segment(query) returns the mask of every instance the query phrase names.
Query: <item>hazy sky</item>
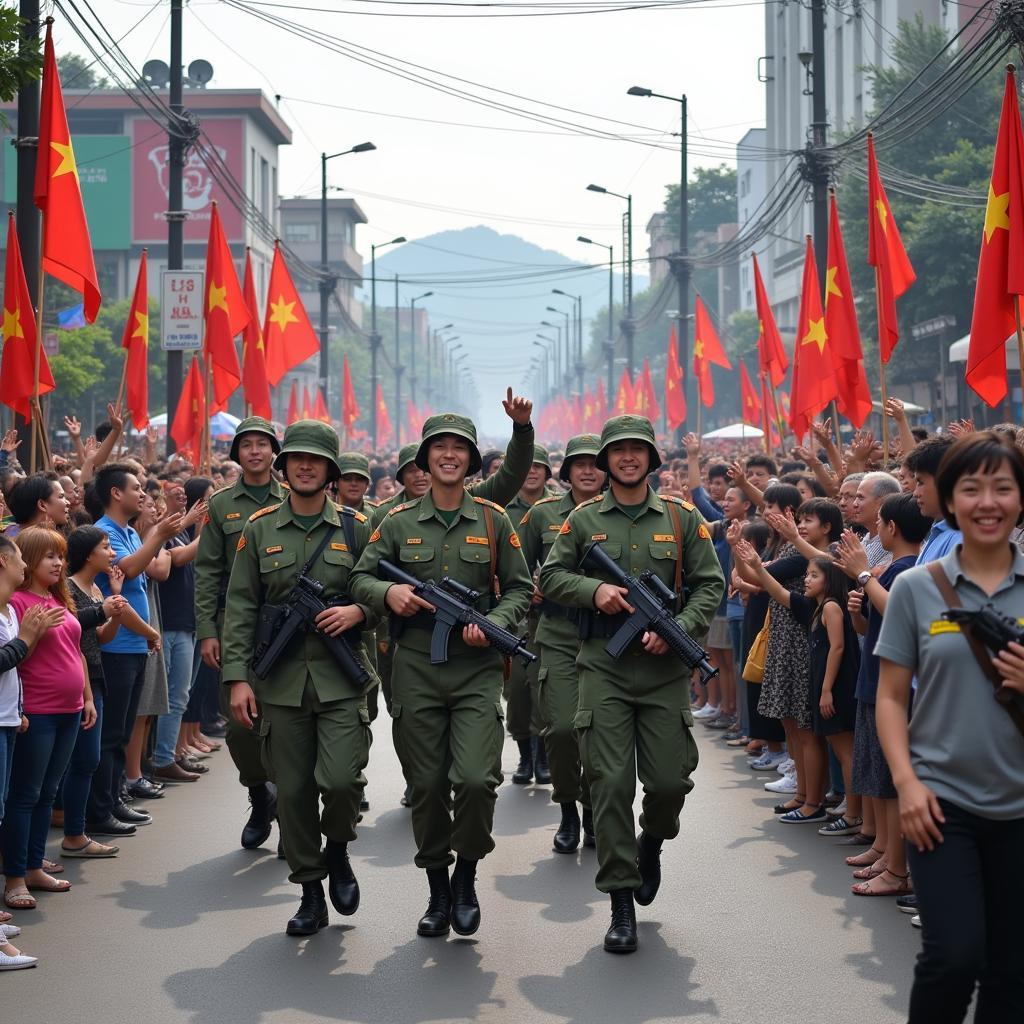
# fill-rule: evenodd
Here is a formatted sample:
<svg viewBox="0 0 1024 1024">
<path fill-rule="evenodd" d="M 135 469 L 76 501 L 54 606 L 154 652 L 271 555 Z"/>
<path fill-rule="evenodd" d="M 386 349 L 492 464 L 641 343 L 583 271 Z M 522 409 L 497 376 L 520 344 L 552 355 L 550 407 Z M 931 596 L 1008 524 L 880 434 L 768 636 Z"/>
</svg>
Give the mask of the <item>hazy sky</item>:
<svg viewBox="0 0 1024 1024">
<path fill-rule="evenodd" d="M 663 9 L 536 17 L 394 17 L 396 13 L 456 14 L 473 8 L 371 0 L 295 0 L 250 7 L 339 37 L 345 46 L 359 46 L 422 66 L 416 73 L 475 95 L 598 129 L 660 142 L 671 149 L 579 135 L 441 93 L 305 41 L 216 0 L 192 0 L 184 15 L 184 62 L 205 57 L 216 69 L 211 87 L 257 87 L 282 96 L 281 111 L 294 130 L 294 144 L 281 150 L 281 191 L 285 195 L 314 193 L 319 187 L 319 153 L 342 150 L 369 139 L 379 151 L 343 157 L 330 164 L 329 180 L 357 198 L 371 220 L 361 231 L 360 248 L 399 234 L 412 238 L 479 223 L 522 236 L 574 259 L 600 261 L 600 251 L 575 242 L 578 233 L 617 244 L 621 201 L 584 191 L 590 181 L 634 197 L 634 255 L 645 256 L 647 219 L 661 206 L 664 183 L 678 179 L 677 140 L 661 133 L 678 131 L 679 105 L 662 100 L 628 97 L 625 90 L 635 83 L 667 94 L 689 93 L 691 163 L 715 163 L 732 157 L 734 144 L 747 129 L 763 123 L 763 87 L 757 80 L 757 58 L 763 51 L 763 4 L 722 1 Z M 138 69 L 149 58 L 168 59 L 169 4 L 132 0 L 95 0 L 93 8 L 121 45 Z M 530 7 L 518 1 L 491 12 L 576 9 L 586 0 L 542 0 Z M 614 124 L 484 91 L 481 85 L 629 124 Z M 57 13 L 56 47 L 85 51 Z M 319 5 L 333 9 L 328 14 L 299 9 Z M 466 80 L 439 79 L 438 72 Z M 602 0 L 623 7 L 628 0 Z"/>
</svg>

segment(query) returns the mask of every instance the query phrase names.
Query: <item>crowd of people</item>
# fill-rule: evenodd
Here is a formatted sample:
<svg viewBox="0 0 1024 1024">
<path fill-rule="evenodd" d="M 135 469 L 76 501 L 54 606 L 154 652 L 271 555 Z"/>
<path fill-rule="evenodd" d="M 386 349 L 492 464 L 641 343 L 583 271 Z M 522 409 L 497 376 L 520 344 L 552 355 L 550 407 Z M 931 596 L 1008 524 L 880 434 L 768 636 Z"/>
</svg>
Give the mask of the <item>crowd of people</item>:
<svg viewBox="0 0 1024 1024">
<path fill-rule="evenodd" d="M 1024 747 L 1019 700 L 1024 688 L 1024 647 L 1013 643 L 992 658 L 948 609 L 989 605 L 1013 624 L 1024 610 L 1024 555 L 1021 550 L 1024 431 L 1008 424 L 986 432 L 960 421 L 933 435 L 911 428 L 898 401 L 889 401 L 894 440 L 888 451 L 867 431 L 838 443 L 829 421 L 814 424 L 808 445 L 769 455 L 744 444 L 709 447 L 689 433 L 648 478 L 654 492 L 700 512 L 701 532 L 713 545 L 726 586 L 703 643 L 718 674 L 705 685 L 691 679 L 691 717 L 709 737 L 720 737 L 779 800 L 773 811 L 780 827 L 807 826 L 841 843 L 856 897 L 890 898 L 924 933 L 910 1009 L 912 1022 L 962 1020 L 977 983 L 977 1021 L 1007 1021 L 1024 1015 L 1017 864 L 1024 853 Z M 212 505 L 247 474 L 237 441 L 202 473 L 182 457 L 157 458 L 155 435 L 125 455 L 121 416 L 110 406 L 107 420 L 84 440 L 77 420 L 65 421 L 74 449 L 41 472 L 26 474 L 17 462 L 18 438 L 12 431 L 0 445 L 4 530 L 0 538 L 0 813 L 6 911 L 0 912 L 0 970 L 36 963 L 11 942 L 39 894 L 67 891 L 60 864 L 44 857 L 49 828 L 61 828 L 60 857 L 107 859 L 119 854 L 118 841 L 150 823 L 166 786 L 198 782 L 233 724 L 222 696 L 220 634 L 203 623 L 223 620 L 226 580 L 206 611 L 196 596 L 195 566 Z M 508 725 L 521 757 L 513 782 L 550 782 L 549 753 L 555 760 L 554 798 L 564 811 L 554 850 L 569 853 L 580 841 L 595 842 L 589 787 L 577 739 L 586 726 L 570 708 L 544 708 L 535 672 L 523 670 L 507 681 Z M 502 451 L 483 452 L 478 479 L 496 485 L 536 579 L 563 517 L 602 488 L 597 437 L 536 449 L 518 495 L 502 493 Z M 425 494 L 430 479 L 412 446 L 374 458 L 343 452 L 330 485 L 334 500 L 379 524 L 386 512 Z M 264 778 L 249 778 L 232 750 L 253 804 L 246 847 L 267 841 L 280 794 Z M 279 487 L 268 469 L 248 512 L 213 517 L 220 547 Z M 388 645 L 364 623 L 390 706 Z M 639 857 L 643 885 L 654 875 L 661 838 Z M 548 599 L 539 580 L 534 605 Z M 529 533 L 542 505 L 544 525 Z"/>
</svg>

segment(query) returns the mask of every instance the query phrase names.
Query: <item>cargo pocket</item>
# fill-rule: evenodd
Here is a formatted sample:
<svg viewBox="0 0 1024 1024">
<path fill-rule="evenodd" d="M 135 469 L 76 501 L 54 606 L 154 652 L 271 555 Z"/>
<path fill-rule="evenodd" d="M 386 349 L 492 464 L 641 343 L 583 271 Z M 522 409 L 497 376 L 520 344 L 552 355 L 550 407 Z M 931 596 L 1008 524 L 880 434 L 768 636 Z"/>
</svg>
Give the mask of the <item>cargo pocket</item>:
<svg viewBox="0 0 1024 1024">
<path fill-rule="evenodd" d="M 547 710 L 547 682 L 549 669 L 543 667 L 538 670 L 537 678 L 536 699 L 536 710 L 541 721 L 546 729 L 550 727 L 550 717 Z"/>
<path fill-rule="evenodd" d="M 688 709 L 683 709 L 681 713 L 683 725 L 682 734 L 683 738 L 682 763 L 683 775 L 686 779 L 696 770 L 699 759 L 699 751 L 698 746 L 693 737 L 691 730 L 694 724 L 692 712 Z"/>
<path fill-rule="evenodd" d="M 502 751 L 504 743 L 505 731 L 504 724 L 505 714 L 503 706 L 499 700 L 493 703 L 496 716 L 494 724 L 491 757 L 491 763 L 499 785 L 503 779 L 501 768 Z"/>
<path fill-rule="evenodd" d="M 573 724 L 579 745 L 581 760 L 583 764 L 587 778 L 592 781 L 600 775 L 599 765 L 595 763 L 594 757 L 596 748 L 593 741 L 592 728 L 593 713 L 591 709 L 578 709 L 574 715 Z"/>
<path fill-rule="evenodd" d="M 401 737 L 401 721 L 403 708 L 402 704 L 395 701 L 392 701 L 389 711 L 392 721 L 392 732 L 393 744 L 400 761 L 404 767 L 405 759 L 405 752 Z"/>
<path fill-rule="evenodd" d="M 258 718 L 257 735 L 257 740 L 260 759 L 269 780 L 274 781 L 275 777 L 271 752 L 271 724 L 265 712 Z"/>
</svg>

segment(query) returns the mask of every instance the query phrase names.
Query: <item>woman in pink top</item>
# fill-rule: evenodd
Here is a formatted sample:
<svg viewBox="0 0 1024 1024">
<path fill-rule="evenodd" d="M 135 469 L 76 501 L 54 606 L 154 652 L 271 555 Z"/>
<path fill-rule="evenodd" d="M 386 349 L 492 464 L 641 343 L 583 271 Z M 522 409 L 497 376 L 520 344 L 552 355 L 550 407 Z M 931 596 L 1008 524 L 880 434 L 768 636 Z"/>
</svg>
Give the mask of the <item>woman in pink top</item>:
<svg viewBox="0 0 1024 1024">
<path fill-rule="evenodd" d="M 71 885 L 48 874 L 42 866 L 54 797 L 74 748 L 79 727 L 91 728 L 96 722 L 96 712 L 80 648 L 81 630 L 68 589 L 64 565 L 66 542 L 58 532 L 42 527 L 28 527 L 15 538 L 27 568 L 23 586 L 11 596 L 10 603 L 21 619 L 32 606 L 43 605 L 51 626 L 19 668 L 24 693 L 24 712 L 30 722 L 15 747 L 3 840 L 4 867 L 6 875 L 4 901 L 10 909 L 33 909 L 36 903 L 31 891 L 66 892 Z"/>
</svg>

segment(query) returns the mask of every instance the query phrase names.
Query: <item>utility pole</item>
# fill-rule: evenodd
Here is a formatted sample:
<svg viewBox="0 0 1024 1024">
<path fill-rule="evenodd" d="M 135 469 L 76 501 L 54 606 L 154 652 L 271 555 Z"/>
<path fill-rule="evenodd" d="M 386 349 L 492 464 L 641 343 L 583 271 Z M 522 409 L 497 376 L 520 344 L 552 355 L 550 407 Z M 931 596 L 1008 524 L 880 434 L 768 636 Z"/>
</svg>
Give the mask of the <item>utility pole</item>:
<svg viewBox="0 0 1024 1024">
<path fill-rule="evenodd" d="M 321 262 L 321 275 L 319 283 L 319 338 L 320 342 L 319 365 L 319 384 L 329 416 L 330 412 L 330 403 L 328 391 L 329 364 L 329 332 L 328 315 L 330 298 L 335 286 L 335 280 L 331 272 L 328 259 L 327 161 L 328 155 L 321 152 L 320 250 Z M 376 406 L 375 387 L 372 402 Z"/>
<path fill-rule="evenodd" d="M 34 185 L 39 126 L 40 82 L 36 80 L 22 84 L 17 93 L 18 128 L 15 143 L 17 155 L 17 197 L 16 220 L 26 281 L 33 306 L 38 306 L 40 254 L 40 217 L 34 202 Z M 39 35 L 39 0 L 20 0 L 19 15 L 23 22 L 20 31 L 19 50 L 25 50 Z"/>
<path fill-rule="evenodd" d="M 632 197 L 630 193 L 627 197 L 627 210 L 625 215 L 624 248 L 626 259 L 626 310 L 621 325 L 626 345 L 626 364 L 631 380 L 634 373 L 634 351 L 635 323 L 633 315 L 633 272 L 632 239 Z"/>
<path fill-rule="evenodd" d="M 394 367 L 395 379 L 395 408 L 396 422 L 399 426 L 399 442 L 400 440 L 400 425 L 402 421 L 402 415 L 400 406 L 401 394 L 401 377 L 404 369 L 401 363 L 400 348 L 400 317 L 399 294 L 399 276 L 395 273 L 394 278 L 394 355 L 395 363 Z"/>
<path fill-rule="evenodd" d="M 169 104 L 172 115 L 168 137 L 168 209 L 165 215 L 168 225 L 167 270 L 183 270 L 184 256 L 184 222 L 187 215 L 183 208 L 183 186 L 185 147 L 181 137 L 180 118 L 184 111 L 183 100 L 182 26 L 183 18 L 183 0 L 171 0 L 170 24 L 171 28 L 170 57 Z M 168 351 L 166 388 L 168 427 L 166 439 L 166 451 L 169 456 L 176 447 L 169 428 L 180 399 L 183 376 L 183 353 L 179 351 Z"/>
<path fill-rule="evenodd" d="M 677 281 L 678 331 L 681 367 L 689 367 L 689 297 L 692 267 L 688 249 L 688 147 L 687 142 L 688 122 L 687 99 L 685 94 L 681 96 L 680 173 L 679 200 L 678 252 L 669 258 L 670 267 Z M 688 393 L 685 397 L 687 409 L 696 409 L 699 399 L 695 374 L 684 372 L 684 387 Z"/>
<path fill-rule="evenodd" d="M 810 176 L 813 188 L 813 237 L 819 281 L 824 283 L 827 275 L 828 212 L 829 169 L 823 155 L 827 140 L 825 48 L 825 0 L 811 0 L 812 70 L 812 111 L 811 136 L 808 157 Z M 838 431 L 838 420 L 834 424 Z"/>
</svg>

